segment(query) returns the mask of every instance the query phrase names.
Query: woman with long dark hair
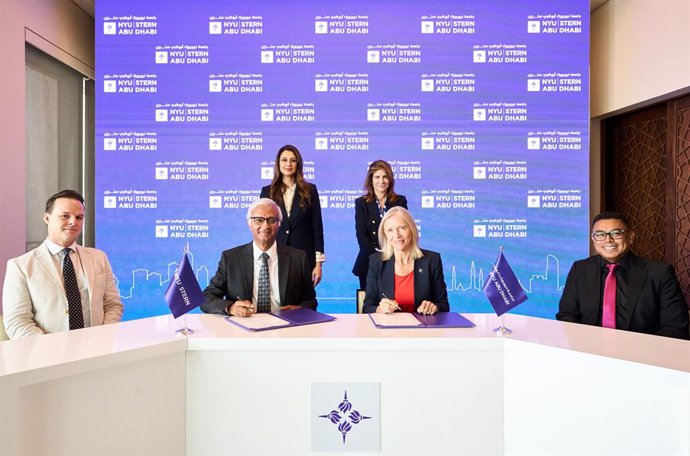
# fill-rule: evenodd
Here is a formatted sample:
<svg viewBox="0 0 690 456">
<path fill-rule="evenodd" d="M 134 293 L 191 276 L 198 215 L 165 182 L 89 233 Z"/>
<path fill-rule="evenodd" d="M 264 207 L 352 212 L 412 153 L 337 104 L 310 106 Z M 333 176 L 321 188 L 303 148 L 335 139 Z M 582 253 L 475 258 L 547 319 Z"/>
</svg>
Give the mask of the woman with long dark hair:
<svg viewBox="0 0 690 456">
<path fill-rule="evenodd" d="M 312 280 L 315 287 L 322 279 L 322 264 L 325 260 L 323 226 L 320 203 L 316 186 L 306 181 L 303 176 L 303 159 L 298 149 L 292 145 L 283 145 L 276 155 L 273 179 L 271 184 L 262 188 L 261 197 L 268 197 L 277 203 L 283 213 L 283 220 L 277 236 L 277 242 L 305 251 L 307 255 L 307 260 L 312 272 Z"/>
<path fill-rule="evenodd" d="M 380 222 L 386 211 L 397 206 L 407 208 L 407 201 L 405 196 L 396 194 L 394 189 L 395 181 L 390 164 L 383 160 L 376 160 L 369 166 L 364 185 L 365 194 L 355 200 L 355 223 L 356 235 L 359 246 L 359 252 L 352 270 L 353 274 L 359 278 L 360 289 L 365 289 L 370 255 L 380 249 L 378 234 Z"/>
</svg>

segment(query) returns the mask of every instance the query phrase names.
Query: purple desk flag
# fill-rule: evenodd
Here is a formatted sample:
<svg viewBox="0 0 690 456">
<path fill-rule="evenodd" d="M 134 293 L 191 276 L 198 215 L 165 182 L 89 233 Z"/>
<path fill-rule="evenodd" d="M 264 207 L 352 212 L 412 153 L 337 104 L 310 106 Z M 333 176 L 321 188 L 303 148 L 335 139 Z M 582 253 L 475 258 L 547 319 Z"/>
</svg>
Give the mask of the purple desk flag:
<svg viewBox="0 0 690 456">
<path fill-rule="evenodd" d="M 483 287 L 483 291 L 498 316 L 504 314 L 528 299 L 525 292 L 503 254 L 501 251 Z"/>
<path fill-rule="evenodd" d="M 191 265 L 185 252 L 165 294 L 166 301 L 174 317 L 176 318 L 187 313 L 200 305 L 203 301 L 204 297 Z"/>
</svg>

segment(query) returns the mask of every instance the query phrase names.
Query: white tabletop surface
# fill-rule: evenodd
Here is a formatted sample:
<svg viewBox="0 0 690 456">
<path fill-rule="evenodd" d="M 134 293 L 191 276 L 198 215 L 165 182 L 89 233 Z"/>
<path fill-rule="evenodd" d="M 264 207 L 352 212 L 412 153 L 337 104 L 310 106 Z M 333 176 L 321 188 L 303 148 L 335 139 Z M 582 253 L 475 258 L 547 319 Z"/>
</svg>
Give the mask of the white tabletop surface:
<svg viewBox="0 0 690 456">
<path fill-rule="evenodd" d="M 276 348 L 276 340 L 282 346 L 294 348 L 303 344 L 311 349 L 329 348 L 346 343 L 348 348 L 369 347 L 373 340 L 391 349 L 397 346 L 409 348 L 410 344 L 440 348 L 446 344 L 457 347 L 459 343 L 472 345 L 487 344 L 487 348 L 499 346 L 506 340 L 526 342 L 646 364 L 690 373 L 690 341 L 648 335 L 510 314 L 504 316 L 503 324 L 514 332 L 509 336 L 496 336 L 493 329 L 500 325 L 501 319 L 493 314 L 463 314 L 477 327 L 438 329 L 422 328 L 400 329 L 378 329 L 372 323 L 368 315 L 348 314 L 334 314 L 336 320 L 331 322 L 256 332 L 248 331 L 228 322 L 221 315 L 189 314 L 175 321 L 168 315 L 73 331 L 0 342 L 0 377 L 63 364 L 97 359 L 116 354 L 123 361 L 130 354 L 139 358 L 187 350 L 249 348 Z M 174 331 L 183 325 L 195 331 L 187 337 L 176 335 Z M 321 342 L 314 345 L 314 339 Z"/>
<path fill-rule="evenodd" d="M 261 340 L 283 340 L 285 344 L 289 339 L 321 339 L 324 345 L 330 340 L 349 339 L 350 347 L 356 343 L 351 339 L 366 339 L 368 345 L 372 339 L 387 340 L 412 339 L 416 341 L 427 339 L 443 339 L 447 342 L 457 339 L 506 339 L 538 344 L 684 371 L 690 373 L 690 341 L 602 328 L 539 318 L 508 314 L 503 317 L 503 324 L 514 332 L 509 336 L 497 336 L 492 329 L 501 325 L 501 319 L 494 314 L 462 314 L 475 324 L 475 328 L 453 328 L 441 329 L 421 328 L 399 329 L 379 329 L 374 326 L 368 315 L 348 314 L 333 314 L 337 319 L 331 322 L 272 330 L 253 332 L 245 330 L 228 322 L 220 315 L 195 315 L 187 315 L 187 325 L 193 328 L 195 332 L 190 337 L 189 349 L 207 349 L 214 345 L 218 347 L 217 339 L 224 339 L 238 347 Z"/>
</svg>

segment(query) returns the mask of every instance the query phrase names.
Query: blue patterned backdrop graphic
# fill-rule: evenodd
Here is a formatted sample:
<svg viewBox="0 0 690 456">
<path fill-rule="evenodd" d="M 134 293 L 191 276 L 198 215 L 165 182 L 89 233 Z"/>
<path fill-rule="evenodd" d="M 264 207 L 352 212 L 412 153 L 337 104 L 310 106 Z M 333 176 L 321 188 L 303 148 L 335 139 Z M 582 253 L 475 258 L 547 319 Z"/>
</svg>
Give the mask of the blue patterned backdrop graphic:
<svg viewBox="0 0 690 456">
<path fill-rule="evenodd" d="M 354 223 L 354 199 L 360 196 L 368 164 L 377 159 L 388 160 L 396 174 L 396 190 L 406 196 L 421 233 L 421 246 L 441 252 L 452 311 L 492 312 L 480 289 L 501 247 L 530 299 L 514 312 L 552 318 L 571 262 L 588 254 L 589 1 L 435 1 L 335 2 L 306 0 L 290 2 L 99 0 L 96 13 L 96 245 L 109 254 L 129 320 L 168 312 L 163 296 L 185 245 L 202 289 L 215 272 L 221 251 L 252 240 L 245 219 L 247 207 L 270 181 L 276 151 L 285 143 L 297 145 L 304 158 L 305 178 L 317 185 L 322 203 L 327 260 L 317 292 L 321 312 L 354 312 L 357 280 L 351 271 L 357 252 Z"/>
</svg>

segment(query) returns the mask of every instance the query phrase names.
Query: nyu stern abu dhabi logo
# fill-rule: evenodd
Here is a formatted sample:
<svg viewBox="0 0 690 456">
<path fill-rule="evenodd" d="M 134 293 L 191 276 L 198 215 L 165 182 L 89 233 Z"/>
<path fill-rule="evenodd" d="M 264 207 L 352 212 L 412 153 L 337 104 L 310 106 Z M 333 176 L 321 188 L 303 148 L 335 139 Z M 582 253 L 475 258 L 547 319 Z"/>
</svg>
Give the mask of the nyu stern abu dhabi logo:
<svg viewBox="0 0 690 456">
<path fill-rule="evenodd" d="M 320 418 L 324 418 L 330 420 L 331 423 L 337 425 L 338 430 L 342 435 L 343 444 L 345 444 L 347 433 L 353 429 L 353 426 L 363 421 L 372 418 L 364 415 L 357 410 L 353 409 L 352 405 L 347 398 L 347 391 L 345 391 L 343 399 L 338 406 L 337 410 L 333 410 L 329 413 L 325 415 L 319 415 Z"/>
<path fill-rule="evenodd" d="M 311 407 L 312 415 L 312 451 L 341 452 L 359 451 L 370 452 L 380 451 L 380 384 L 373 382 L 358 383 L 313 383 Z"/>
</svg>

